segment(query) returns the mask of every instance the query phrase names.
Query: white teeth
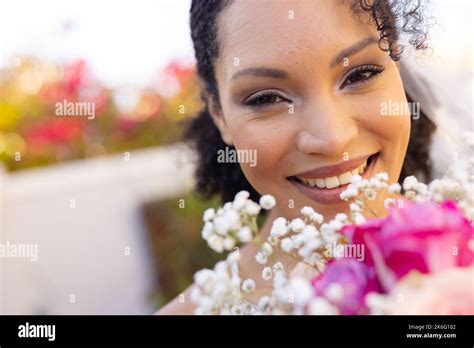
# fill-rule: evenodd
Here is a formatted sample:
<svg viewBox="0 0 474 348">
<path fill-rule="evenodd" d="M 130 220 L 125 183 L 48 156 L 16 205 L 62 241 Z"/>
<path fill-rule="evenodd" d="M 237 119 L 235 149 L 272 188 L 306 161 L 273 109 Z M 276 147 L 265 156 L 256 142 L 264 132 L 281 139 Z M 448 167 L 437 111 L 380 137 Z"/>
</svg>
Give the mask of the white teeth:
<svg viewBox="0 0 474 348">
<path fill-rule="evenodd" d="M 316 186 L 316 179 L 307 179 L 308 182 L 312 187 Z"/>
<path fill-rule="evenodd" d="M 299 181 L 306 185 L 306 186 L 322 188 L 326 188 L 330 189 L 333 188 L 350 183 L 352 176 L 358 174 L 363 174 L 367 166 L 367 159 L 359 167 L 351 171 L 346 172 L 340 175 L 326 178 L 317 178 L 313 179 L 307 178 L 297 177 Z"/>
<path fill-rule="evenodd" d="M 326 179 L 322 179 L 318 178 L 317 180 L 316 178 L 316 185 L 318 188 L 322 188 L 326 187 L 325 180 Z"/>
<path fill-rule="evenodd" d="M 334 177 L 325 178 L 325 182 L 326 188 L 334 188 L 340 186 L 340 183 L 337 177 L 334 176 Z"/>
<path fill-rule="evenodd" d="M 352 173 L 351 172 L 348 172 L 344 173 L 338 177 L 339 181 L 339 182 L 341 185 L 348 184 L 351 180 Z"/>
</svg>

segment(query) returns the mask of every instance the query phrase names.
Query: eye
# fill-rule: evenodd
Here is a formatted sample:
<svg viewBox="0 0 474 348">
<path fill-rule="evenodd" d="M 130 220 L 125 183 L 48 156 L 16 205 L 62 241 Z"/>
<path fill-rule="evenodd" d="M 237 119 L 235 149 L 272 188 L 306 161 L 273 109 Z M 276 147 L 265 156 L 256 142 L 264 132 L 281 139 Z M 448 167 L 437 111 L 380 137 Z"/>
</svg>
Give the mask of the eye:
<svg viewBox="0 0 474 348">
<path fill-rule="evenodd" d="M 274 91 L 261 91 L 252 95 L 244 100 L 243 103 L 244 105 L 256 108 L 260 108 L 269 106 L 281 103 L 287 101 L 287 100 Z"/>
<path fill-rule="evenodd" d="M 356 68 L 349 72 L 340 87 L 342 89 L 346 87 L 349 87 L 353 85 L 360 84 L 367 82 L 374 77 L 384 71 L 383 67 L 375 65 L 363 65 Z"/>
</svg>

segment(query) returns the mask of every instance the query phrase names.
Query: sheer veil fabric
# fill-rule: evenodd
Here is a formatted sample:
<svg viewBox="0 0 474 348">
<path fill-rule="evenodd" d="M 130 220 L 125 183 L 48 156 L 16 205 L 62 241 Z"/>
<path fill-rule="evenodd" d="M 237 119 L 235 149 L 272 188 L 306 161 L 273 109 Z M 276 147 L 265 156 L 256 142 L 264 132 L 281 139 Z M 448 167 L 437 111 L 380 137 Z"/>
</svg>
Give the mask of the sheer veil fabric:
<svg viewBox="0 0 474 348">
<path fill-rule="evenodd" d="M 465 149 L 462 138 L 466 131 L 474 132 L 473 107 L 473 71 L 463 71 L 432 66 L 413 55 L 409 55 L 401 60 L 401 74 L 405 90 L 413 100 L 420 103 L 420 107 L 429 119 L 436 125 L 437 129 L 433 136 L 430 152 L 430 156 L 433 164 L 433 179 L 442 178 L 448 167 Z"/>
</svg>

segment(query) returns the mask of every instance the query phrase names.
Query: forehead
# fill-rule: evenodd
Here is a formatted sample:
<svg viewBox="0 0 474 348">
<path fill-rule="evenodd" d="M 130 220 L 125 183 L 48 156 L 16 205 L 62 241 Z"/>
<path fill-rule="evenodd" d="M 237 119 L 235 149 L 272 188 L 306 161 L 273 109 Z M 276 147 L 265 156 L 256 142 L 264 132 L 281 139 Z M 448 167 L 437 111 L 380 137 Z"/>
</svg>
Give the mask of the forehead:
<svg viewBox="0 0 474 348">
<path fill-rule="evenodd" d="M 352 15 L 349 2 L 338 0 L 300 0 L 296 1 L 286 0 L 235 0 L 222 12 L 218 22 L 218 36 L 220 43 L 220 52 L 217 70 L 230 78 L 230 74 L 237 69 L 235 62 L 239 61 L 237 66 L 280 65 L 291 58 L 292 62 L 301 61 L 301 63 L 318 60 L 322 64 L 327 60 L 327 65 L 334 54 L 361 39 L 376 32 L 375 27 L 364 24 Z"/>
</svg>

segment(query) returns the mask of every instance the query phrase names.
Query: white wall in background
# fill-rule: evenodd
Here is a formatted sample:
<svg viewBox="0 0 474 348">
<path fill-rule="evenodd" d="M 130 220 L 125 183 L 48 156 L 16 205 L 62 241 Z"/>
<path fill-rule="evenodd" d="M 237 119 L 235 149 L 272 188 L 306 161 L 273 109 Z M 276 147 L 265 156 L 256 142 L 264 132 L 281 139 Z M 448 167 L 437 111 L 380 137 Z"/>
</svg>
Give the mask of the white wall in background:
<svg viewBox="0 0 474 348">
<path fill-rule="evenodd" d="M 146 314 L 154 311 L 148 298 L 152 290 L 153 274 L 147 237 L 142 224 L 140 208 L 141 203 L 152 199 L 180 196 L 192 187 L 192 154 L 182 145 L 171 147 L 137 151 L 130 154 L 130 161 L 125 161 L 123 155 L 71 162 L 39 169 L 0 174 L 0 243 L 38 244 L 38 260 L 34 262 L 24 258 L 0 258 L 0 314 Z M 129 246 L 130 256 L 125 256 L 125 250 Z M 73 294 L 76 303 L 70 303 Z"/>
</svg>

